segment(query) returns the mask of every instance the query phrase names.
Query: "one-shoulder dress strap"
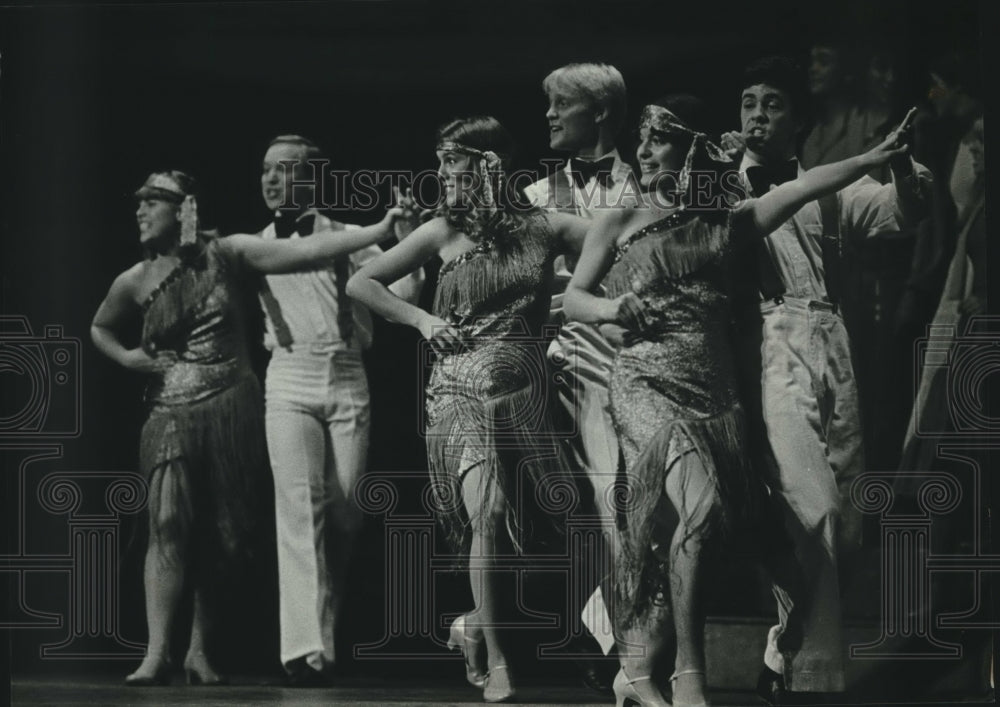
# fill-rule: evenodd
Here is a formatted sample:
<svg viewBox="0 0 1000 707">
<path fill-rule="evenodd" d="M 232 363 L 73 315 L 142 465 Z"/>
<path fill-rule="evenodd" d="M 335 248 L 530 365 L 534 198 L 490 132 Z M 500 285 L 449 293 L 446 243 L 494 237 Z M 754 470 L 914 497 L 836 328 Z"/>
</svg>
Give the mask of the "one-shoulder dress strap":
<svg viewBox="0 0 1000 707">
<path fill-rule="evenodd" d="M 652 234 L 668 230 L 674 227 L 692 215 L 686 209 L 681 209 L 666 216 L 656 220 L 631 233 L 620 243 L 616 243 L 614 250 L 614 261 L 618 262 L 624 256 L 634 243 Z"/>
<path fill-rule="evenodd" d="M 186 265 L 182 262 L 178 262 L 156 286 L 154 287 L 143 301 L 140 307 L 143 312 L 146 312 L 162 295 L 177 280 L 182 276 Z"/>
</svg>

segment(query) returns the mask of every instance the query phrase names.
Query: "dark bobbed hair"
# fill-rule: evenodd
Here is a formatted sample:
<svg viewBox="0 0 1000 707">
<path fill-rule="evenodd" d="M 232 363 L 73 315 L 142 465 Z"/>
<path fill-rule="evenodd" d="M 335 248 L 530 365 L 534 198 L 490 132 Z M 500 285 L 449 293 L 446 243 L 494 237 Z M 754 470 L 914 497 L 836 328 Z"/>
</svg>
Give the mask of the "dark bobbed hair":
<svg viewBox="0 0 1000 707">
<path fill-rule="evenodd" d="M 787 94 L 790 100 L 792 112 L 800 123 L 808 123 L 810 99 L 805 72 L 799 63 L 787 56 L 769 56 L 754 61 L 745 68 L 740 88 L 741 92 L 748 87 L 759 84 L 765 84 L 781 90 Z"/>
</svg>

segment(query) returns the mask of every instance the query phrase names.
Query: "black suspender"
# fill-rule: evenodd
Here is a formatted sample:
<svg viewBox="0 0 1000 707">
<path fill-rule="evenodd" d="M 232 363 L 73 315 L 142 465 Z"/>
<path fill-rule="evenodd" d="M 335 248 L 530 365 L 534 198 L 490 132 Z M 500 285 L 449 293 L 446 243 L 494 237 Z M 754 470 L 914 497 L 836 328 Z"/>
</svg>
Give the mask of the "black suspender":
<svg viewBox="0 0 1000 707">
<path fill-rule="evenodd" d="M 337 324 L 340 337 L 345 344 L 349 344 L 353 333 L 353 313 L 350 299 L 346 294 L 346 283 L 350 275 L 350 262 L 348 253 L 334 259 L 334 273 L 337 290 Z M 290 351 L 293 343 L 293 338 L 280 306 L 269 286 L 266 275 L 262 275 L 260 279 L 259 294 L 272 325 L 278 346 Z M 330 226 L 331 230 L 345 230 L 344 225 L 331 219 Z M 262 236 L 263 230 L 258 235 Z"/>
<path fill-rule="evenodd" d="M 824 278 L 827 295 L 831 303 L 835 304 L 839 303 L 843 284 L 843 242 L 841 237 L 837 193 L 835 192 L 819 199 L 823 228 L 821 243 L 824 271 Z"/>
<path fill-rule="evenodd" d="M 266 275 L 260 275 L 259 295 L 273 327 L 277 345 L 290 351 L 293 340 L 288 326 L 282 314 L 280 306 L 269 286 Z M 263 230 L 258 235 L 263 237 Z"/>
<path fill-rule="evenodd" d="M 826 290 L 829 301 L 834 304 L 839 303 L 842 290 L 843 263 L 843 243 L 840 230 L 838 198 L 837 193 L 831 193 L 818 200 L 821 213 L 823 234 L 821 238 L 821 246 Z M 757 264 L 760 293 L 765 300 L 780 300 L 787 290 L 762 239 L 757 248 Z"/>
</svg>

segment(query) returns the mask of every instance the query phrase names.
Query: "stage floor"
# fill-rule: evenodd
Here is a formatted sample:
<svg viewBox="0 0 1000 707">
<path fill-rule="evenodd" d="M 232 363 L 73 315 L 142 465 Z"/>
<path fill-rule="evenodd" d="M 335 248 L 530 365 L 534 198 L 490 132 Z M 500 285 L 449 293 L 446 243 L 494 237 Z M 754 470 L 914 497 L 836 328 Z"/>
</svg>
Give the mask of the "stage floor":
<svg viewBox="0 0 1000 707">
<path fill-rule="evenodd" d="M 130 688 L 121 684 L 120 679 L 112 676 L 34 677 L 12 678 L 12 705 L 90 705 L 104 707 L 123 705 L 449 705 L 483 705 L 481 692 L 461 682 L 405 680 L 391 681 L 370 678 L 340 679 L 335 687 L 316 689 L 297 689 L 259 685 L 260 680 L 251 677 L 235 678 L 232 685 L 221 687 L 189 687 L 182 684 L 182 677 L 179 673 L 168 687 Z M 514 704 L 530 704 L 580 706 L 613 704 L 613 697 L 604 698 L 589 689 L 564 681 L 560 684 L 545 685 L 533 680 L 523 685 Z M 761 704 L 751 693 L 713 692 L 711 698 L 714 707 L 740 707 Z"/>
</svg>

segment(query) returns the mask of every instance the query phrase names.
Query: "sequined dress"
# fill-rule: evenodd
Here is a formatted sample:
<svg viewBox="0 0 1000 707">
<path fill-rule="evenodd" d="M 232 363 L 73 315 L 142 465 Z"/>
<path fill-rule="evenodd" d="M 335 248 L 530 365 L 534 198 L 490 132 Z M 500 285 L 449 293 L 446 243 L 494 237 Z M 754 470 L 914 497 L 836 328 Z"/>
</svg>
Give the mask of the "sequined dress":
<svg viewBox="0 0 1000 707">
<path fill-rule="evenodd" d="M 622 529 L 623 551 L 619 588 L 637 615 L 661 585 L 665 560 L 664 546 L 670 538 L 655 527 L 665 521 L 657 513 L 668 476 L 685 453 L 696 452 L 714 481 L 722 502 L 722 513 L 710 518 L 711 530 L 749 511 L 751 482 L 743 448 L 744 420 L 738 397 L 731 338 L 727 275 L 732 220 L 729 212 L 697 213 L 678 211 L 635 232 L 615 248 L 615 260 L 604 283 L 610 299 L 632 291 L 642 299 L 653 319 L 645 330 L 633 332 L 638 340 L 622 348 L 615 357 L 609 382 L 611 412 L 624 460 L 628 489 L 626 520 Z M 676 526 L 677 516 L 664 524 Z M 661 552 L 652 550 L 659 541 Z"/>
<path fill-rule="evenodd" d="M 185 257 L 143 302 L 142 348 L 151 355 L 168 350 L 175 353 L 178 361 L 148 385 L 145 398 L 148 416 L 141 433 L 140 468 L 154 484 L 161 484 L 171 469 L 179 475 L 180 489 L 172 522 L 157 530 L 174 538 L 191 539 L 194 531 L 197 541 L 218 541 L 219 549 L 230 554 L 238 549 L 252 526 L 261 474 L 266 470 L 262 398 L 259 384 L 249 364 L 240 288 L 244 277 L 237 257 L 222 240 L 208 240 L 196 255 Z M 159 488 L 150 488 L 150 514 L 159 514 Z M 154 473 L 165 466 L 164 474 Z"/>
<path fill-rule="evenodd" d="M 463 509 L 462 481 L 467 473 L 479 465 L 484 471 L 483 509 L 498 499 L 502 505 L 509 534 L 516 548 L 523 548 L 542 527 L 558 528 L 571 508 L 573 479 L 551 418 L 553 386 L 548 381 L 545 353 L 548 341 L 541 330 L 548 317 L 554 250 L 553 236 L 543 217 L 529 215 L 519 233 L 486 235 L 475 248 L 442 265 L 432 312 L 460 331 L 464 340 L 461 349 L 437 357 L 426 390 L 426 442 L 437 511 L 453 547 L 458 551 L 468 543 L 470 526 L 484 518 L 469 518 Z"/>
</svg>

